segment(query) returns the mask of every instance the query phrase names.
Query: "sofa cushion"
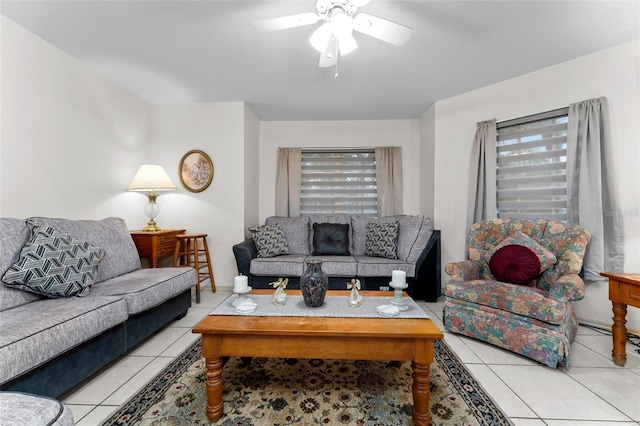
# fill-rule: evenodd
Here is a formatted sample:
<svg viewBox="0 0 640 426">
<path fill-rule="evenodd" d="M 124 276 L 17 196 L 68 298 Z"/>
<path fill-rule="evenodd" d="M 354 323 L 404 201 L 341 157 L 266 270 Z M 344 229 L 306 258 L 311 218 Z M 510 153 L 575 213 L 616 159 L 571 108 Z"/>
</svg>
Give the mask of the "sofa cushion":
<svg viewBox="0 0 640 426">
<path fill-rule="evenodd" d="M 7 426 L 21 426 L 25 425 L 34 426 L 73 426 L 75 422 L 70 408 L 55 399 L 38 395 L 9 391 L 4 391 L 0 393 L 0 425 Z"/>
<path fill-rule="evenodd" d="M 537 276 L 539 275 L 540 267 L 540 262 L 536 254 L 530 249 L 521 245 L 506 245 L 495 252 L 491 258 L 489 264 L 490 269 L 493 275 L 500 281 L 516 284 L 527 285 L 535 285 Z"/>
<path fill-rule="evenodd" d="M 368 223 L 387 223 L 398 222 L 399 226 L 397 248 L 397 257 L 402 260 L 412 263 L 416 263 L 427 244 L 433 231 L 433 226 L 431 220 L 421 215 L 401 215 L 382 217 L 378 218 L 354 215 L 352 218 L 353 230 L 353 249 L 352 253 L 357 256 L 365 255 L 366 245 L 366 228 Z"/>
<path fill-rule="evenodd" d="M 88 242 L 105 250 L 105 256 L 98 269 L 97 283 L 141 268 L 140 259 L 135 245 L 124 220 L 120 218 L 113 217 L 100 220 L 74 220 L 54 218 L 32 217 L 26 221 L 32 227 L 49 226 L 57 230 L 68 234 L 82 241 Z"/>
<path fill-rule="evenodd" d="M 309 216 L 289 217 L 283 217 L 273 216 L 267 218 L 265 221 L 265 225 L 273 225 L 277 224 L 282 226 L 289 250 L 289 254 L 296 255 L 309 255 Z"/>
<path fill-rule="evenodd" d="M 24 291 L 2 284 L 0 284 L 0 312 L 18 306 L 33 302 L 34 301 L 43 299 L 45 297 L 38 294 Z"/>
<path fill-rule="evenodd" d="M 368 223 L 367 226 L 366 242 L 365 247 L 365 255 L 370 256 L 387 258 L 392 259 L 397 259 L 397 247 L 399 224 L 398 222 L 391 222 L 389 223 Z"/>
<path fill-rule="evenodd" d="M 20 289 L 50 297 L 85 296 L 89 294 L 89 287 L 94 283 L 98 265 L 104 256 L 104 250 L 49 227 L 34 228 L 32 237 L 25 245 L 21 251 L 19 260 L 9 268 L 2 278 L 4 282 Z"/>
<path fill-rule="evenodd" d="M 128 314 L 133 315 L 137 314 L 159 305 L 171 298 L 182 293 L 196 284 L 197 276 L 194 268 L 179 267 L 177 268 L 150 268 L 140 269 L 124 275 L 118 276 L 93 286 L 91 292 L 91 296 L 116 296 L 125 300 Z"/>
<path fill-rule="evenodd" d="M 532 318 L 556 325 L 563 324 L 566 320 L 565 316 L 571 313 L 566 304 L 571 302 L 552 298 L 547 291 L 538 288 L 513 284 L 492 280 L 476 280 L 461 282 L 451 280 L 445 287 L 444 294 L 448 297 L 483 306 L 487 306 L 507 312 L 511 312 L 526 317 Z"/>
<path fill-rule="evenodd" d="M 349 224 L 327 223 L 313 223 L 313 256 L 335 255 L 340 256 L 349 256 Z"/>
<path fill-rule="evenodd" d="M 510 245 L 521 245 L 526 247 L 535 253 L 539 260 L 540 264 L 540 269 L 538 273 L 539 274 L 551 267 L 556 263 L 556 256 L 550 251 L 539 244 L 529 236 L 519 231 L 517 231 L 505 238 L 492 249 L 486 253 L 484 259 L 487 264 L 489 264 L 490 260 L 494 254 L 503 247 Z"/>
<path fill-rule="evenodd" d="M 25 220 L 14 218 L 0 218 L 0 279 L 10 267 L 19 259 L 21 249 L 28 240 L 30 236 L 30 230 Z M 42 296 L 36 294 L 22 291 L 12 287 L 0 285 L 0 312 L 7 309 L 37 300 L 42 299 Z"/>
<path fill-rule="evenodd" d="M 400 270 L 406 272 L 407 276 L 411 278 L 415 277 L 415 264 L 404 261 L 400 259 L 392 259 L 367 256 L 353 256 L 357 263 L 357 277 L 389 277 L 389 282 L 391 278 L 393 270 Z"/>
<path fill-rule="evenodd" d="M 367 228 L 368 224 L 373 223 L 380 224 L 398 222 L 403 216 L 401 215 L 397 216 L 377 217 L 373 217 L 354 215 L 352 218 L 352 233 L 353 237 L 352 246 L 353 247 L 352 254 L 358 256 L 365 255 L 366 250 Z"/>
<path fill-rule="evenodd" d="M 0 247 L 3 247 L 0 251 L 0 277 L 3 276 L 7 269 L 18 260 L 22 248 L 27 242 L 31 235 L 30 229 L 27 225 L 25 220 L 13 218 L 0 218 Z"/>
<path fill-rule="evenodd" d="M 426 218 L 422 215 L 406 216 L 400 219 L 400 229 L 398 247 L 398 257 L 410 263 L 416 263 L 427 245 L 433 233 L 433 224 L 430 218 Z"/>
<path fill-rule="evenodd" d="M 266 258 L 289 254 L 289 250 L 283 229 L 277 224 L 273 225 L 265 225 L 257 227 L 250 227 L 249 230 L 253 236 L 253 240 L 260 258 Z"/>
<path fill-rule="evenodd" d="M 325 255 L 323 256 L 314 256 L 306 258 L 310 259 L 322 261 L 322 269 L 328 277 L 357 277 L 357 264 L 355 260 L 352 256 L 332 255 Z"/>
<path fill-rule="evenodd" d="M 251 260 L 250 267 L 250 272 L 252 275 L 280 277 L 284 278 L 291 277 L 300 277 L 304 270 L 304 261 L 307 256 L 297 255 L 287 255 L 274 258 L 256 258 Z"/>
<path fill-rule="evenodd" d="M 0 312 L 0 322 L 2 329 L 0 336 L 0 383 L 3 383 L 25 372 L 32 369 L 117 325 L 128 319 L 126 302 L 120 297 L 98 297 L 92 294 L 88 297 L 77 298 L 45 299 Z"/>
</svg>

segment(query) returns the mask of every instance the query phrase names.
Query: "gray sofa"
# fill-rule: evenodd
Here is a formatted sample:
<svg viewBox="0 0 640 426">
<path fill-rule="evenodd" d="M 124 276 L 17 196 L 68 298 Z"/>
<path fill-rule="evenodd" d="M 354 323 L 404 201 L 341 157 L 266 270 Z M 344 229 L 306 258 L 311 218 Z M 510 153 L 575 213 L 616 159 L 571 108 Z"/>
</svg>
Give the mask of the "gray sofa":
<svg viewBox="0 0 640 426">
<path fill-rule="evenodd" d="M 0 389 L 4 391 L 19 391 L 52 397 L 57 397 L 97 371 L 173 320 L 184 316 L 191 305 L 191 288 L 196 282 L 196 272 L 191 268 L 174 268 L 142 269 L 138 253 L 124 221 L 118 218 L 109 218 L 101 220 L 72 220 L 35 217 L 30 219 L 0 218 L 0 278 L 19 259 L 22 247 L 30 240 L 34 228 L 49 227 L 104 250 L 104 256 L 97 268 L 97 275 L 88 295 L 83 297 L 50 298 L 8 286 L 4 281 L 0 287 Z"/>
<path fill-rule="evenodd" d="M 299 278 L 304 272 L 306 258 L 320 259 L 323 263 L 322 268 L 329 278 L 329 289 L 346 289 L 346 282 L 353 278 L 358 278 L 361 282 L 362 288 L 368 290 L 380 290 L 380 287 L 388 286 L 393 269 L 406 271 L 408 285 L 407 291 L 413 298 L 434 301 L 440 296 L 440 231 L 434 230 L 431 220 L 420 215 L 401 215 L 378 218 L 354 215 L 335 215 L 331 216 L 270 217 L 265 220 L 265 225 L 278 225 L 283 229 L 288 249 L 288 254 L 269 257 L 260 257 L 253 237 L 233 246 L 238 272 L 249 277 L 249 285 L 255 288 L 270 288 L 269 283 L 281 277 L 290 279 L 288 288 L 299 288 Z M 314 255 L 314 224 L 328 223 L 348 225 L 348 255 Z M 398 223 L 398 230 L 396 259 L 366 255 L 367 235 L 367 225 L 371 224 Z"/>
</svg>

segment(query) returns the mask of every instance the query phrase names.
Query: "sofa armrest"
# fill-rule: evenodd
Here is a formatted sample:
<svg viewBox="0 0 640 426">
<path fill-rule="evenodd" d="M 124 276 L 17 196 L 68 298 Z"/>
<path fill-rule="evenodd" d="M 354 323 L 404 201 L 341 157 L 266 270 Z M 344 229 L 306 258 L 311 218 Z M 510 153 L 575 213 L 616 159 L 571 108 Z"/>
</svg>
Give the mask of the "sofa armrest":
<svg viewBox="0 0 640 426">
<path fill-rule="evenodd" d="M 441 230 L 433 230 L 432 234 L 428 242 L 416 263 L 415 272 L 415 285 L 413 289 L 413 297 L 417 299 L 429 301 L 436 301 L 441 294 Z"/>
<path fill-rule="evenodd" d="M 557 299 L 574 301 L 583 299 L 585 294 L 585 286 L 584 282 L 580 276 L 576 274 L 567 274 L 558 278 L 550 287 L 549 292 L 551 296 Z"/>
<path fill-rule="evenodd" d="M 461 262 L 450 263 L 445 266 L 445 272 L 450 275 L 452 280 L 459 281 L 468 281 L 482 278 L 482 265 L 480 261 L 466 260 Z"/>
<path fill-rule="evenodd" d="M 233 246 L 233 251 L 236 261 L 238 272 L 243 275 L 250 276 L 250 268 L 251 260 L 257 257 L 257 249 L 254 242 L 252 238 L 248 238 L 242 242 L 237 244 Z"/>
</svg>

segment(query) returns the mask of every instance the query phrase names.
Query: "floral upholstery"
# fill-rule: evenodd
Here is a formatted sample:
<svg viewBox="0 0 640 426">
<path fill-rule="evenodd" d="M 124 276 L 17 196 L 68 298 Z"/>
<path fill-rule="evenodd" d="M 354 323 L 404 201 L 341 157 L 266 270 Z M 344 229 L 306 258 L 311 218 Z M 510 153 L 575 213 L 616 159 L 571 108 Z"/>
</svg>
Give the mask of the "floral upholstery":
<svg viewBox="0 0 640 426">
<path fill-rule="evenodd" d="M 554 368 L 559 364 L 569 365 L 569 347 L 575 336 L 578 325 L 572 302 L 584 298 L 584 282 L 579 276 L 585 251 L 591 236 L 589 232 L 581 227 L 543 219 L 492 219 L 473 224 L 470 229 L 467 247 L 469 259 L 461 262 L 447 264 L 444 271 L 452 277 L 444 289 L 445 299 L 444 318 L 446 330 L 476 338 L 526 356 Z M 538 276 L 535 286 L 531 287 L 497 281 L 492 275 L 488 265 L 489 253 L 504 240 L 518 232 L 528 236 L 555 255 L 557 261 Z"/>
</svg>

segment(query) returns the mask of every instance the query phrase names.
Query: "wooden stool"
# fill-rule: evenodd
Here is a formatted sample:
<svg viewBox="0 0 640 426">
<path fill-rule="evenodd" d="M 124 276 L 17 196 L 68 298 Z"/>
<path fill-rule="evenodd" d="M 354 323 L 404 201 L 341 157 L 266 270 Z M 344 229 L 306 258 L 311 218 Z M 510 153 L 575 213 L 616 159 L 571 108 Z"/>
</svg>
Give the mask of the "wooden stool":
<svg viewBox="0 0 640 426">
<path fill-rule="evenodd" d="M 194 268 L 197 274 L 196 295 L 196 303 L 200 303 L 200 283 L 207 279 L 210 280 L 212 291 L 216 291 L 214 278 L 211 265 L 207 242 L 207 234 L 179 234 L 175 236 L 176 240 L 176 244 L 174 252 L 173 266 L 190 266 Z M 200 247 L 199 240 L 202 240 L 202 248 Z M 204 259 L 200 258 L 204 255 Z M 183 260 L 183 262 L 178 261 Z"/>
</svg>

